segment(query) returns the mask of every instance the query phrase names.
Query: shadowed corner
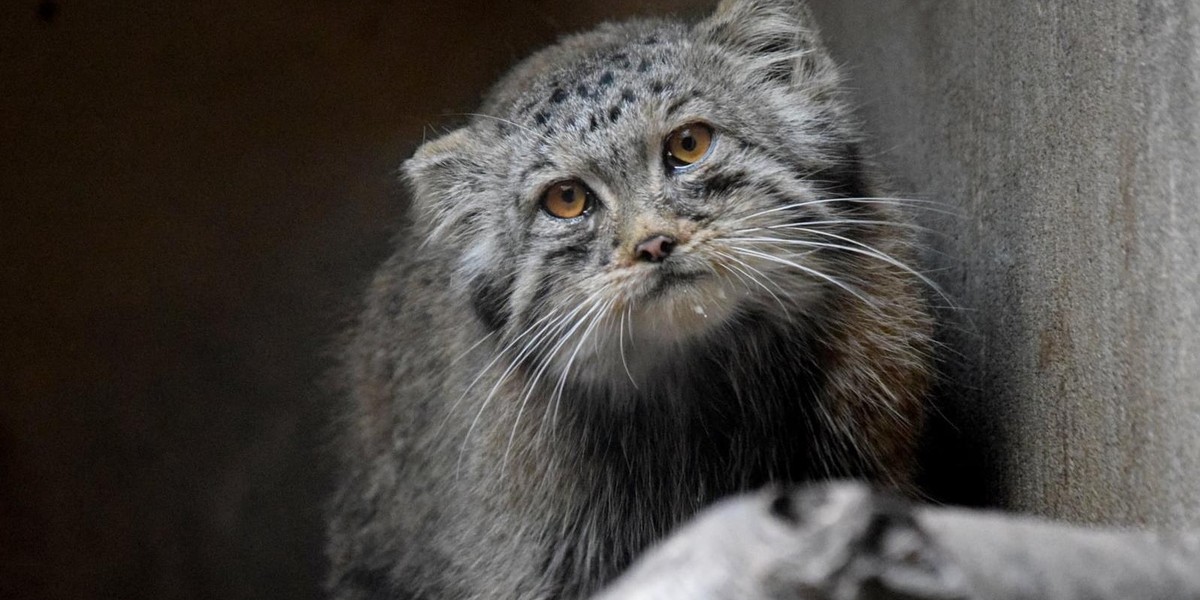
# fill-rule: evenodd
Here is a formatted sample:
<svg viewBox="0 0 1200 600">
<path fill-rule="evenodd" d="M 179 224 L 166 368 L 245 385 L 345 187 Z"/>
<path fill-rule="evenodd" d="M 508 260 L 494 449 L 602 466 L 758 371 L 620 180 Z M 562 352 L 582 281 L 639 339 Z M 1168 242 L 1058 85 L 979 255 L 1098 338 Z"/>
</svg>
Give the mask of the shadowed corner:
<svg viewBox="0 0 1200 600">
<path fill-rule="evenodd" d="M 917 477 L 917 486 L 925 500 L 941 504 L 980 507 L 995 506 L 995 492 L 994 471 L 989 468 L 988 459 L 989 443 L 969 407 L 962 405 L 976 396 L 955 375 L 964 371 L 967 353 L 951 355 L 944 348 L 938 362 L 938 377 L 931 392 L 925 431 L 918 450 L 920 470 Z M 939 320 L 937 339 L 944 339 L 946 324 Z"/>
</svg>

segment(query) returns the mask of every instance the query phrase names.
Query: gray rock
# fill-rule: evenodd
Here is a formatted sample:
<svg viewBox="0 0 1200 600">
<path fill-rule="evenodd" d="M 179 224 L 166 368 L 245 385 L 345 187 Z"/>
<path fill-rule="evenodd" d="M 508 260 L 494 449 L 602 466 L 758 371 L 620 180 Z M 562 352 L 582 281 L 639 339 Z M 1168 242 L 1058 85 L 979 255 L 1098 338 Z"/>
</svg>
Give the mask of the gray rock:
<svg viewBox="0 0 1200 600">
<path fill-rule="evenodd" d="M 641 560 L 597 600 L 865 600 L 869 599 L 942 600 L 1101 600 L 1112 599 L 1167 600 L 1200 598 L 1200 536 L 1193 533 L 1162 536 L 1136 531 L 1093 529 L 992 512 L 924 507 L 854 484 L 831 484 L 790 491 L 770 490 L 720 503 L 680 530 Z"/>
</svg>

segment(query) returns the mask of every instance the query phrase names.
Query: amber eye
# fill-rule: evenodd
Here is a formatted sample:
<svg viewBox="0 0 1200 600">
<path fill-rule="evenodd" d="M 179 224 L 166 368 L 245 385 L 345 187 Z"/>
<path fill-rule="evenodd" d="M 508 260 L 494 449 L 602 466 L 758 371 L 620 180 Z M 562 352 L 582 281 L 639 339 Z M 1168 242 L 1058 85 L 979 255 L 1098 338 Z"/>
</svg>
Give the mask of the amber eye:
<svg viewBox="0 0 1200 600">
<path fill-rule="evenodd" d="M 665 161 L 673 168 L 677 169 L 689 166 L 704 158 L 711 146 L 714 134 L 713 128 L 703 123 L 691 123 L 675 130 L 667 138 L 665 144 Z"/>
<path fill-rule="evenodd" d="M 543 195 L 541 202 L 542 209 L 551 216 L 562 219 L 569 219 L 577 217 L 585 213 L 589 209 L 591 194 L 587 187 L 580 182 L 571 180 L 554 183 Z"/>
</svg>

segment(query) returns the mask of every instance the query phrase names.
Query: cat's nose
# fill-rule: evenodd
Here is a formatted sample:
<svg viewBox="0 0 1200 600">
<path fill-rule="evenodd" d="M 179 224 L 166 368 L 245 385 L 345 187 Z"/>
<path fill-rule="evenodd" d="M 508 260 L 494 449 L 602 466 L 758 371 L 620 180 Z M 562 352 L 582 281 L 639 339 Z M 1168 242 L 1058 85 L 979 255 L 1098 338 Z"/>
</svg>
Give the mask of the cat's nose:
<svg viewBox="0 0 1200 600">
<path fill-rule="evenodd" d="M 635 254 L 638 259 L 650 262 L 660 262 L 670 255 L 677 242 L 675 238 L 668 235 L 660 234 L 656 234 L 639 243 L 635 248 Z"/>
</svg>

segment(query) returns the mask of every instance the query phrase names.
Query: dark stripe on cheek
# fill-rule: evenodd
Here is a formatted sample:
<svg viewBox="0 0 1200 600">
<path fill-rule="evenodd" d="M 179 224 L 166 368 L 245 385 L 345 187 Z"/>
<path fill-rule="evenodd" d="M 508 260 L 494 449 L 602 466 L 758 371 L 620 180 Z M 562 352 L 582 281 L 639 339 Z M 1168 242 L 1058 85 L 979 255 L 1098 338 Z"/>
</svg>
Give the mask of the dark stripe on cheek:
<svg viewBox="0 0 1200 600">
<path fill-rule="evenodd" d="M 585 242 L 566 245 L 550 251 L 543 256 L 543 262 L 548 263 L 555 262 L 559 264 L 553 265 L 547 264 L 548 269 L 563 265 L 575 265 L 585 260 L 589 252 L 589 243 Z"/>
<path fill-rule="evenodd" d="M 787 221 L 793 221 L 798 217 L 804 214 L 806 218 L 811 218 L 815 214 L 819 215 L 825 212 L 821 203 L 804 207 L 796 207 L 790 210 L 776 211 L 762 217 L 765 221 L 773 221 L 781 223 Z M 769 205 L 780 207 L 806 202 L 804 198 L 791 195 L 788 191 L 771 184 L 767 184 L 762 191 L 761 196 L 769 200 Z"/>
<path fill-rule="evenodd" d="M 726 172 L 717 172 L 702 181 L 707 195 L 712 196 L 726 195 L 732 191 L 749 186 L 748 174 L 743 171 L 728 171 Z"/>
<path fill-rule="evenodd" d="M 527 305 L 521 308 L 520 319 L 522 328 L 528 328 L 542 315 L 550 310 L 552 305 L 549 301 L 554 292 L 553 283 L 557 276 L 552 270 L 543 273 L 535 288 L 534 293 Z"/>
<path fill-rule="evenodd" d="M 503 328 L 507 323 L 510 316 L 509 304 L 515 279 L 515 274 L 511 274 L 506 277 L 500 278 L 487 275 L 479 277 L 472 287 L 472 306 L 482 323 L 490 330 L 495 331 Z"/>
<path fill-rule="evenodd" d="M 552 284 L 555 274 L 548 272 L 544 273 L 536 288 L 533 296 L 530 301 L 529 306 L 529 310 L 537 310 L 544 305 L 547 299 L 553 293 Z"/>
<path fill-rule="evenodd" d="M 712 215 L 709 203 L 714 200 L 724 200 L 735 190 L 751 186 L 748 173 L 739 170 L 712 173 L 697 181 L 691 182 L 681 190 L 688 201 L 679 203 L 676 207 L 676 215 L 697 222 L 704 222 L 710 219 Z"/>
<path fill-rule="evenodd" d="M 681 217 L 696 222 L 704 222 L 711 218 L 711 213 L 706 211 L 694 210 L 685 207 L 676 210 L 676 214 Z"/>
</svg>

